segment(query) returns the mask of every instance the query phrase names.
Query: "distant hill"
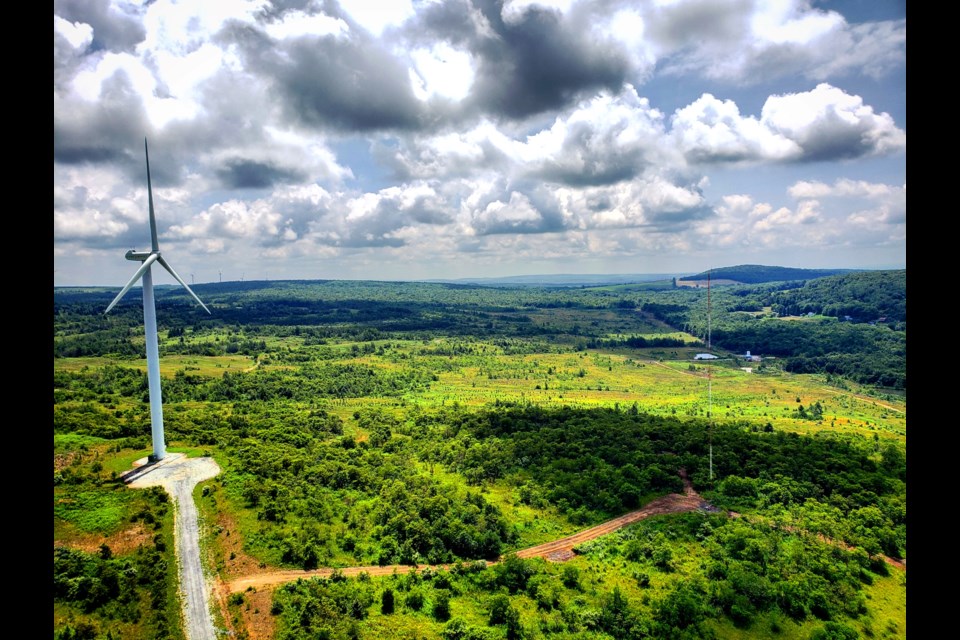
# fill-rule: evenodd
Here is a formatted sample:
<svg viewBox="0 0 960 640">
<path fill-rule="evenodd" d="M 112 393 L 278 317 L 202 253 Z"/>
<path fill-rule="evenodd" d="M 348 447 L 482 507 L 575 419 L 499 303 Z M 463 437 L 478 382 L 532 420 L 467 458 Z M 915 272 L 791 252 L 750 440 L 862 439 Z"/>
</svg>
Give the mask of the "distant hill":
<svg viewBox="0 0 960 640">
<path fill-rule="evenodd" d="M 664 280 L 670 280 L 675 277 L 680 277 L 685 274 L 545 274 L 541 275 L 530 275 L 495 277 L 479 277 L 473 278 L 424 280 L 423 282 L 457 284 L 468 284 L 497 287 L 510 286 L 563 287 L 597 286 L 610 285 L 643 283 Z"/>
<path fill-rule="evenodd" d="M 906 270 L 888 270 L 859 272 L 809 281 L 799 288 L 774 293 L 770 301 L 772 309 L 780 315 L 800 315 L 811 313 L 849 319 L 858 322 L 901 322 L 906 320 Z"/>
<path fill-rule="evenodd" d="M 705 281 L 709 274 L 712 281 L 726 280 L 744 284 L 756 284 L 769 282 L 803 280 L 807 280 L 862 271 L 854 269 L 809 269 L 756 265 L 740 265 L 729 267 L 719 268 L 682 278 L 685 281 Z"/>
</svg>

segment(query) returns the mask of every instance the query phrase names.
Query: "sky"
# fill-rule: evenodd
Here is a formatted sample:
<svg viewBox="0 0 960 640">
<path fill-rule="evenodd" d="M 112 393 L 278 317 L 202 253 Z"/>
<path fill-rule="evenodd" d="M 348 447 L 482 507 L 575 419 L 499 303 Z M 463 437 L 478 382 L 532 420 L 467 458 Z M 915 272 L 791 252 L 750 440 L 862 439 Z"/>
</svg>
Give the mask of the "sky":
<svg viewBox="0 0 960 640">
<path fill-rule="evenodd" d="M 906 0 L 445 0 L 252 0 L 182 1 L 54 0 L 54 286 L 124 285 L 138 268 L 123 253 L 150 248 L 144 142 L 147 138 L 160 250 L 186 282 L 293 279 L 420 280 L 543 274 L 689 273 L 742 263 L 817 268 L 906 268 Z M 175 283 L 162 269 L 154 269 L 157 284 Z"/>
</svg>

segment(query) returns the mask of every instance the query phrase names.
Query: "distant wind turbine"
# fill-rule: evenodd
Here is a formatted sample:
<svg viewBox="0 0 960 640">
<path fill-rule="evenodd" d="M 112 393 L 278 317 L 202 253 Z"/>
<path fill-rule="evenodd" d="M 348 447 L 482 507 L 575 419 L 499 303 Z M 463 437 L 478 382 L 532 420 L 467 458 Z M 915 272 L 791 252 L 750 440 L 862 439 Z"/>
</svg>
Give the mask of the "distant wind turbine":
<svg viewBox="0 0 960 640">
<path fill-rule="evenodd" d="M 147 142 L 145 138 L 145 150 L 148 186 L 149 218 L 151 237 L 151 251 L 145 252 L 127 251 L 124 258 L 143 263 L 126 285 L 103 312 L 108 313 L 122 298 L 138 280 L 142 279 L 144 321 L 151 419 L 151 427 L 153 450 L 151 461 L 162 460 L 166 455 L 164 439 L 159 361 L 157 326 L 151 267 L 155 261 L 166 269 L 191 295 L 207 313 L 212 313 L 162 256 L 159 250 L 150 176 Z"/>
</svg>

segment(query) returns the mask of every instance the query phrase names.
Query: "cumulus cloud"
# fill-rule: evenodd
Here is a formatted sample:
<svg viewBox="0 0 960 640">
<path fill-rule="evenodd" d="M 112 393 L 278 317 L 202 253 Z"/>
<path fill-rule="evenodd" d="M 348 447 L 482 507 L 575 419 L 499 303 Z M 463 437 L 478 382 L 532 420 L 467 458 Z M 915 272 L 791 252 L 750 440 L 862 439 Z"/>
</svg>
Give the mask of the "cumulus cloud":
<svg viewBox="0 0 960 640">
<path fill-rule="evenodd" d="M 413 178 L 432 178 L 439 179 L 464 176 L 489 170 L 508 171 L 516 153 L 517 141 L 502 132 L 490 121 L 482 121 L 472 128 L 458 132 L 446 132 L 434 135 L 417 135 L 404 137 L 395 144 L 375 143 L 372 148 L 375 157 L 385 165 L 390 167 L 398 178 L 402 180 Z"/>
<path fill-rule="evenodd" d="M 893 185 L 841 178 L 831 185 L 816 181 L 798 181 L 788 189 L 788 195 L 802 201 L 809 199 L 839 199 L 866 203 L 865 208 L 856 208 L 848 216 L 848 220 L 862 226 L 881 224 L 890 225 L 901 225 L 906 223 L 906 185 Z"/>
<path fill-rule="evenodd" d="M 794 141 L 803 149 L 804 159 L 817 160 L 875 155 L 902 150 L 905 146 L 906 133 L 896 127 L 892 117 L 885 113 L 878 114 L 858 96 L 848 94 L 826 83 L 821 83 L 812 91 L 771 97 L 765 102 L 760 119 L 769 129 Z"/>
<path fill-rule="evenodd" d="M 450 223 L 453 219 L 443 198 L 430 187 L 423 184 L 415 184 L 403 187 L 393 187 L 374 193 L 366 193 L 346 201 L 345 206 L 346 213 L 337 228 L 331 228 L 327 237 L 336 238 L 336 244 L 351 247 L 403 246 L 414 229 Z"/>
<path fill-rule="evenodd" d="M 815 80 L 855 73 L 865 73 L 878 77 L 905 63 L 905 20 L 852 25 L 838 12 L 814 8 L 804 0 L 788 0 L 765 2 L 714 0 L 681 0 L 677 2 L 654 4 L 645 15 L 645 29 L 666 73 L 681 75 L 700 73 L 709 78 L 747 84 L 768 81 L 791 76 L 800 76 Z"/>
<path fill-rule="evenodd" d="M 473 213 L 471 217 L 471 227 L 477 234 L 484 235 L 511 233 L 540 233 L 548 231 L 557 231 L 562 228 L 551 224 L 550 220 L 539 211 L 525 194 L 512 190 L 507 201 L 497 200 L 487 203 L 484 208 Z"/>
<path fill-rule="evenodd" d="M 799 181 L 788 189 L 788 194 L 795 198 L 819 198 L 831 196 L 838 197 L 858 197 L 880 199 L 895 196 L 905 197 L 906 186 L 895 186 L 843 178 L 836 180 L 833 186 L 817 181 Z"/>
<path fill-rule="evenodd" d="M 672 133 L 691 162 L 727 162 L 771 160 L 780 161 L 816 161 L 880 155 L 904 150 L 906 143 L 906 133 L 897 127 L 889 113 L 877 113 L 858 96 L 848 94 L 823 82 L 811 91 L 769 97 L 763 106 L 760 118 L 741 116 L 736 104 L 729 100 L 721 101 L 709 94 L 705 94 L 691 105 L 677 110 L 672 119 Z"/>
<path fill-rule="evenodd" d="M 148 222 L 146 185 L 131 186 L 123 171 L 107 167 L 66 165 L 56 170 L 54 176 L 54 238 L 61 243 L 82 243 L 85 247 L 103 249 L 125 249 L 148 246 L 150 240 Z M 166 192 L 162 194 L 155 193 L 156 210 L 169 214 L 158 218 L 158 229 L 162 233 L 178 213 L 177 193 Z"/>
<path fill-rule="evenodd" d="M 474 172 L 495 171 L 514 179 L 537 180 L 572 186 L 585 186 L 610 184 L 634 178 L 655 166 L 676 166 L 684 162 L 664 135 L 663 115 L 628 85 L 616 94 L 602 93 L 557 116 L 550 125 L 530 134 L 510 135 L 486 119 L 468 130 L 431 136 L 412 136 L 401 140 L 398 147 L 381 147 L 379 151 L 401 176 L 460 176 Z"/>
<path fill-rule="evenodd" d="M 142 8 L 133 3 L 115 3 L 108 0 L 54 0 L 54 15 L 65 21 L 79 25 L 86 25 L 82 29 L 89 28 L 91 37 L 88 46 L 95 50 L 103 50 L 115 52 L 131 51 L 146 37 L 146 28 L 143 22 Z"/>
<path fill-rule="evenodd" d="M 854 248 L 861 247 L 894 246 L 904 241 L 906 214 L 905 186 L 893 185 L 840 178 L 831 185 L 817 181 L 799 181 L 787 188 L 787 195 L 797 200 L 794 206 L 777 206 L 769 202 L 757 202 L 749 194 L 732 194 L 724 196 L 715 208 L 716 216 L 697 229 L 697 234 L 709 239 L 712 246 L 764 250 L 787 249 L 793 247 L 806 247 L 810 250 L 822 251 L 838 247 Z"/>
<path fill-rule="evenodd" d="M 418 99 L 425 101 L 436 95 L 458 101 L 468 96 L 474 80 L 476 63 L 469 52 L 456 49 L 443 41 L 428 48 L 418 48 L 411 51 L 410 55 L 413 59 L 414 66 L 409 73 L 413 90 Z"/>
<path fill-rule="evenodd" d="M 248 60 L 252 65 L 258 65 L 261 73 L 271 77 L 284 100 L 283 106 L 289 116 L 308 126 L 339 128 L 361 131 L 417 128 L 419 121 L 419 106 L 409 82 L 407 70 L 396 58 L 375 43 L 355 38 L 345 39 L 327 36 L 320 38 L 310 37 L 300 38 L 280 48 L 260 62 Z"/>
<path fill-rule="evenodd" d="M 803 151 L 796 142 L 781 134 L 773 131 L 755 117 L 742 117 L 737 106 L 732 100 L 719 100 L 710 94 L 705 94 L 691 105 L 677 110 L 672 119 L 672 134 L 691 162 L 733 162 L 766 159 L 783 160 L 799 156 Z"/>
<path fill-rule="evenodd" d="M 529 174 L 552 182 L 582 186 L 614 183 L 635 177 L 657 161 L 668 161 L 669 152 L 662 143 L 664 131 L 662 113 L 651 107 L 647 99 L 639 97 L 632 86 L 628 86 L 616 96 L 604 93 L 582 104 L 567 117 L 558 117 L 550 128 L 527 138 L 522 153 L 530 167 L 525 171 Z"/>
</svg>

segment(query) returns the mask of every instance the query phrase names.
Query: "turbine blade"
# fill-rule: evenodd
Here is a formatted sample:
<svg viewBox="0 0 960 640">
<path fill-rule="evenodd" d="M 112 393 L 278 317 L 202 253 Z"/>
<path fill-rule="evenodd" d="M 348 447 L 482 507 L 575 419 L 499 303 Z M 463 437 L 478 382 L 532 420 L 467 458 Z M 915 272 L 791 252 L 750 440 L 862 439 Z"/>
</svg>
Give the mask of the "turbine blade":
<svg viewBox="0 0 960 640">
<path fill-rule="evenodd" d="M 126 285 L 114 299 L 103 313 L 108 313 L 143 275 L 153 262 L 158 259 L 158 254 L 151 254 L 145 261 Z"/>
<path fill-rule="evenodd" d="M 148 186 L 149 217 L 152 247 L 152 251 L 156 252 L 159 251 L 158 240 L 153 201 L 152 194 L 152 187 L 149 166 L 149 157 L 147 145 L 147 140 L 145 137 L 145 151 Z"/>
<path fill-rule="evenodd" d="M 157 258 L 161 265 L 187 290 L 196 301 L 207 313 L 213 315 L 207 307 L 185 282 L 165 260 L 161 256 Z"/>
</svg>

